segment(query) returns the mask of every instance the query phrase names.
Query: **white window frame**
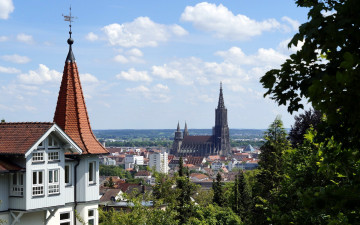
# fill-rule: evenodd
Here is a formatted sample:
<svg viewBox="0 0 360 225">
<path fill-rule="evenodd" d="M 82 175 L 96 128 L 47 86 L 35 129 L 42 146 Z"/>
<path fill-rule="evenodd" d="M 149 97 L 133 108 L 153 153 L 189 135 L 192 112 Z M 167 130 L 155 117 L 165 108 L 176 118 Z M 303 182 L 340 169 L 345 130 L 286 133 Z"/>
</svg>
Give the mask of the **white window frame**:
<svg viewBox="0 0 360 225">
<path fill-rule="evenodd" d="M 37 171 L 32 171 L 32 196 L 43 196 L 44 194 L 44 170 L 35 170 Z M 36 183 L 34 179 L 34 174 L 35 174 L 36 179 Z M 41 179 L 41 184 L 40 181 L 40 177 Z"/>
<path fill-rule="evenodd" d="M 94 225 L 98 224 L 96 222 L 96 209 L 89 209 L 88 211 L 88 215 L 87 224 L 92 225 L 90 222 L 90 220 L 93 220 L 93 225 Z M 90 212 L 94 213 L 93 214 L 93 215 L 90 216 Z"/>
<path fill-rule="evenodd" d="M 88 167 L 88 180 L 89 184 L 95 184 L 96 182 L 96 161 L 91 161 L 93 162 L 89 162 Z"/>
<path fill-rule="evenodd" d="M 69 164 L 65 164 L 64 171 L 64 177 L 65 185 L 67 186 L 71 186 L 72 182 L 72 173 L 71 175 L 72 170 L 72 166 Z M 67 166 L 69 168 L 68 171 L 68 182 L 66 182 L 66 178 L 67 174 L 66 176 L 67 172 L 66 170 Z"/>
<path fill-rule="evenodd" d="M 61 212 L 60 214 L 60 218 L 59 216 L 60 220 L 60 225 L 70 224 L 70 225 L 74 224 L 72 222 L 72 211 L 67 211 L 65 212 Z M 68 214 L 69 216 L 69 218 L 63 219 L 61 219 L 61 215 L 64 214 Z"/>
<path fill-rule="evenodd" d="M 59 194 L 60 192 L 59 177 L 60 179 L 60 170 L 58 169 L 49 169 L 48 172 L 48 194 L 50 195 L 55 194 Z"/>
<path fill-rule="evenodd" d="M 43 151 L 36 151 L 32 152 L 32 162 L 35 163 L 40 163 L 45 161 L 44 157 L 44 153 L 46 152 Z"/>
<path fill-rule="evenodd" d="M 49 151 L 48 154 L 48 161 L 51 162 L 55 162 L 60 161 L 60 152 L 58 151 Z"/>
<path fill-rule="evenodd" d="M 59 142 L 54 136 L 50 135 L 49 135 L 47 139 L 48 139 L 48 147 L 49 149 L 54 148 L 59 148 Z"/>
<path fill-rule="evenodd" d="M 10 195 L 13 196 L 17 196 L 22 197 L 24 192 L 24 174 L 22 173 L 13 173 L 15 174 L 11 174 L 11 178 Z"/>
</svg>

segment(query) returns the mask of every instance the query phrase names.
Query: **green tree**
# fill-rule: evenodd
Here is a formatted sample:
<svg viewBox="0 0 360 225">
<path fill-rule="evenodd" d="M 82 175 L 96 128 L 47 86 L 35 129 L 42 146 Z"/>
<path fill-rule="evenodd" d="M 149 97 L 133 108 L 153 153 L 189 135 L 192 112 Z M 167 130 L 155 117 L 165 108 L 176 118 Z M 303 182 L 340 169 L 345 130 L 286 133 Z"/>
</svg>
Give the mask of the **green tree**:
<svg viewBox="0 0 360 225">
<path fill-rule="evenodd" d="M 285 156 L 287 164 L 284 168 L 286 178 L 281 183 L 277 201 L 271 206 L 273 223 L 286 224 L 292 223 L 327 224 L 357 224 L 360 219 L 360 207 L 358 203 L 360 194 L 360 151 L 360 123 L 359 116 L 360 102 L 354 100 L 360 98 L 360 50 L 360 23 L 358 13 L 360 9 L 360 2 L 356 0 L 330 0 L 318 1 L 300 0 L 296 3 L 301 7 L 306 7 L 310 9 L 308 15 L 309 21 L 300 26 L 299 33 L 294 36 L 289 45 L 296 45 L 303 40 L 303 45 L 299 51 L 291 56 L 278 70 L 271 70 L 262 77 L 261 82 L 268 92 L 264 93 L 280 104 L 287 105 L 289 113 L 304 107 L 301 103 L 302 98 L 308 100 L 316 110 L 320 110 L 324 115 L 324 120 L 316 131 L 308 131 L 306 143 L 288 152 Z M 285 200 L 291 198 L 291 202 Z"/>
<path fill-rule="evenodd" d="M 221 175 L 218 171 L 216 178 L 216 182 L 214 179 L 213 182 L 212 187 L 214 195 L 213 198 L 213 203 L 217 204 L 219 206 L 223 206 L 224 204 L 224 193 L 221 181 L 222 180 Z"/>
<path fill-rule="evenodd" d="M 290 144 L 286 136 L 286 132 L 283 127 L 283 123 L 278 115 L 274 121 L 266 132 L 264 138 L 266 141 L 260 149 L 261 151 L 259 165 L 259 171 L 256 176 L 256 180 L 255 185 L 253 189 L 254 197 L 254 201 L 257 207 L 255 208 L 254 213 L 253 220 L 254 224 L 269 224 L 267 219 L 271 213 L 268 209 L 268 205 L 273 201 L 276 195 L 279 185 L 283 178 L 283 173 L 282 169 L 283 161 L 282 156 L 284 151 L 288 150 L 290 148 Z"/>
<path fill-rule="evenodd" d="M 238 214 L 242 220 L 242 221 L 246 221 L 246 219 L 249 215 L 249 214 L 251 207 L 250 200 L 251 196 L 247 182 L 245 178 L 244 173 L 243 171 L 239 171 L 239 172 L 236 176 L 233 188 L 234 196 L 233 198 L 234 200 L 233 204 L 231 205 L 234 212 Z"/>
</svg>

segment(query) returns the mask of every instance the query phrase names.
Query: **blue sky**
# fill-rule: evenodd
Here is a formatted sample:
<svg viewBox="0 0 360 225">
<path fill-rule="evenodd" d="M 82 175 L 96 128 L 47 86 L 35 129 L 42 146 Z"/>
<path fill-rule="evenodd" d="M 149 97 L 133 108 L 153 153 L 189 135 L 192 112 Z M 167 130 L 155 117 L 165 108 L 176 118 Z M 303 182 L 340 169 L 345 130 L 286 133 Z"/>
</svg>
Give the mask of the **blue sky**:
<svg viewBox="0 0 360 225">
<path fill-rule="evenodd" d="M 297 31 L 299 25 L 307 20 L 307 10 L 296 6 L 294 1 L 284 0 L 257 0 L 207 1 L 122 1 L 54 1 L 29 0 L 24 1 L 0 0 L 0 119 L 4 118 L 7 122 L 44 121 L 52 121 L 54 113 L 68 46 L 66 42 L 68 35 L 68 23 L 64 21 L 62 14 L 68 14 L 70 4 L 72 8 L 72 14 L 77 17 L 72 27 L 74 43 L 73 50 L 78 66 L 90 119 L 93 129 L 127 129 L 176 128 L 178 120 L 182 125 L 186 120 L 189 128 L 211 128 L 214 124 L 214 115 L 219 93 L 219 82 L 223 82 L 225 104 L 228 109 L 229 128 L 267 128 L 277 115 L 281 115 L 286 128 L 293 124 L 293 115 L 288 114 L 285 107 L 278 107 L 276 103 L 268 98 L 263 98 L 264 90 L 259 82 L 260 77 L 268 70 L 279 67 L 289 55 L 300 46 L 287 49 L 287 43 Z"/>
</svg>

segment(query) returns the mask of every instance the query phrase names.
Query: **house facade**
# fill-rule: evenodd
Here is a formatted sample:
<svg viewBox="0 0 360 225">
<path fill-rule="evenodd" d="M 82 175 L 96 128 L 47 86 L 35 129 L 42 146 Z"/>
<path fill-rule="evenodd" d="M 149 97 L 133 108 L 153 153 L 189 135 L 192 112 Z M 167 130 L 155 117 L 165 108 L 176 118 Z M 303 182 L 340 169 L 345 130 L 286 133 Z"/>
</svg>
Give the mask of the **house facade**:
<svg viewBox="0 0 360 225">
<path fill-rule="evenodd" d="M 66 60 L 55 113 L 53 122 L 0 123 L 0 220 L 10 225 L 40 225 L 44 224 L 55 225 L 72 225 L 81 224 L 76 217 L 75 212 L 89 225 L 98 225 L 99 181 L 99 155 L 108 154 L 107 150 L 97 141 L 91 129 L 76 63 L 72 48 L 73 42 L 70 29 L 70 36 L 68 40 L 69 50 Z"/>
</svg>

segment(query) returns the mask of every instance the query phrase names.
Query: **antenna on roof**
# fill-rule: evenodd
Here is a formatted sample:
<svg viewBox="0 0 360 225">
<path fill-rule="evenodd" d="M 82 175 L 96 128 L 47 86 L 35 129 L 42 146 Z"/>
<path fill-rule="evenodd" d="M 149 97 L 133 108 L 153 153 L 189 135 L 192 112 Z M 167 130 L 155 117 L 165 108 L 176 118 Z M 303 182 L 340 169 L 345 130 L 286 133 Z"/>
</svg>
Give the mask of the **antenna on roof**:
<svg viewBox="0 0 360 225">
<path fill-rule="evenodd" d="M 71 5 L 70 7 L 70 11 L 69 15 L 66 15 L 62 14 L 63 18 L 64 16 L 64 21 L 68 21 L 69 22 L 70 32 L 69 30 L 70 38 L 71 40 L 71 33 L 72 35 L 71 26 L 72 26 L 71 23 L 75 20 L 73 19 L 77 19 L 77 17 L 72 16 L 71 11 Z"/>
</svg>

